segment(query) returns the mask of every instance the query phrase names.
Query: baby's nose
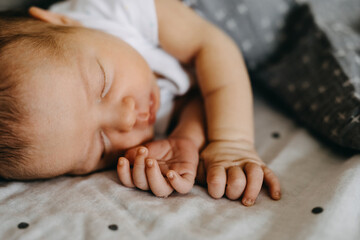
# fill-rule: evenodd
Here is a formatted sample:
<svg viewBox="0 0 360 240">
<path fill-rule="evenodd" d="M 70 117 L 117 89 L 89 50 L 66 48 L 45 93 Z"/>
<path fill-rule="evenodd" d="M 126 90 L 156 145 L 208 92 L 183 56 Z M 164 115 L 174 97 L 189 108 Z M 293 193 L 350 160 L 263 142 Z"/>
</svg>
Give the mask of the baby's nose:
<svg viewBox="0 0 360 240">
<path fill-rule="evenodd" d="M 134 126 L 136 122 L 137 118 L 137 116 L 135 106 L 135 102 L 134 98 L 130 97 L 127 97 L 123 98 L 121 103 L 120 106 L 120 114 L 115 121 L 118 123 L 118 130 L 123 131 L 130 131 Z"/>
</svg>

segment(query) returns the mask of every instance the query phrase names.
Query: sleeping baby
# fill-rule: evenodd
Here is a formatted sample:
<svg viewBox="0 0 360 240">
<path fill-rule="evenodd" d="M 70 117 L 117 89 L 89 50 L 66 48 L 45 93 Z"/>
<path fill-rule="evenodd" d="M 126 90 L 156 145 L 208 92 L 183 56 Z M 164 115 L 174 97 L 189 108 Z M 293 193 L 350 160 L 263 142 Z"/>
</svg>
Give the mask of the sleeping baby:
<svg viewBox="0 0 360 240">
<path fill-rule="evenodd" d="M 209 193 L 213 198 L 226 197 L 233 200 L 240 199 L 245 206 L 253 206 L 264 182 L 269 189 L 269 196 L 277 201 L 281 196 L 279 180 L 259 157 L 255 150 L 251 88 L 246 68 L 238 48 L 232 40 L 220 30 L 200 17 L 184 4 L 176 0 L 71 0 L 54 4 L 49 11 L 34 7 L 30 8 L 28 14 L 16 12 L 2 12 L 0 18 L 0 152 L 0 174 L 3 178 L 23 180 L 48 178 L 64 175 L 81 175 L 116 166 L 120 183 L 125 186 L 149 190 L 156 196 L 165 197 L 174 191 L 184 194 L 191 190 L 196 180 L 206 185 Z"/>
</svg>

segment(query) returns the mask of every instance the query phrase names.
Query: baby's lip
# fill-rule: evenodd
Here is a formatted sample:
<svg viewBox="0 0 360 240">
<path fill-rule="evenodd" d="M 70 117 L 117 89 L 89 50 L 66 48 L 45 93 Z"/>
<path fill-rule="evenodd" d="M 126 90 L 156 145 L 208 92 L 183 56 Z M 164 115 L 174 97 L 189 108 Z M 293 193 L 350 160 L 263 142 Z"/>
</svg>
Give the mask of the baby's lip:
<svg viewBox="0 0 360 240">
<path fill-rule="evenodd" d="M 143 113 L 139 113 L 137 117 L 138 121 L 143 122 L 145 122 L 149 120 L 150 116 L 150 112 L 145 112 Z"/>
</svg>

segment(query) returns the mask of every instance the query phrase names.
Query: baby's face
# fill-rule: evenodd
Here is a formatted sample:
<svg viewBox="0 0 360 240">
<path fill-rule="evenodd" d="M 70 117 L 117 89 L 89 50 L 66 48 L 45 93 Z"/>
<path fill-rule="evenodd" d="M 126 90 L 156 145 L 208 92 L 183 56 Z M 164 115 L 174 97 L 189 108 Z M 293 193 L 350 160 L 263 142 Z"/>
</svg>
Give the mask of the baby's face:
<svg viewBox="0 0 360 240">
<path fill-rule="evenodd" d="M 116 164 L 118 156 L 122 154 L 125 150 L 149 140 L 153 137 L 153 128 L 159 103 L 159 91 L 154 75 L 143 58 L 130 46 L 117 38 L 101 32 L 90 30 L 82 30 L 72 34 L 66 44 L 71 44 L 73 50 L 67 57 L 67 64 L 60 63 L 56 64 L 46 60 L 36 60 L 40 65 L 21 87 L 23 94 L 23 99 L 29 109 L 30 115 L 29 134 L 34 134 L 35 155 L 25 168 L 34 174 L 33 178 L 46 178 L 66 174 L 84 174 Z"/>
</svg>

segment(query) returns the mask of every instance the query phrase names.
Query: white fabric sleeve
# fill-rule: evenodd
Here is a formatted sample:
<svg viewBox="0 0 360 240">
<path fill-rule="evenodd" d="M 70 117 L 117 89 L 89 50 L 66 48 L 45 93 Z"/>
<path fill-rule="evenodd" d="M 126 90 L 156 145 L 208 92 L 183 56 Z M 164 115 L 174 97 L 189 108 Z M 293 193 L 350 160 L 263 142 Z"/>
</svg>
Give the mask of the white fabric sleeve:
<svg viewBox="0 0 360 240">
<path fill-rule="evenodd" d="M 49 10 L 58 13 L 68 16 L 81 22 L 84 26 L 101 30 L 114 34 L 118 31 L 122 32 L 122 29 L 126 29 L 127 35 L 136 37 L 137 38 L 140 36 L 148 41 L 153 45 L 157 46 L 159 45 L 158 32 L 158 25 L 155 5 L 154 0 L 69 0 L 57 3 L 51 6 Z"/>
</svg>

